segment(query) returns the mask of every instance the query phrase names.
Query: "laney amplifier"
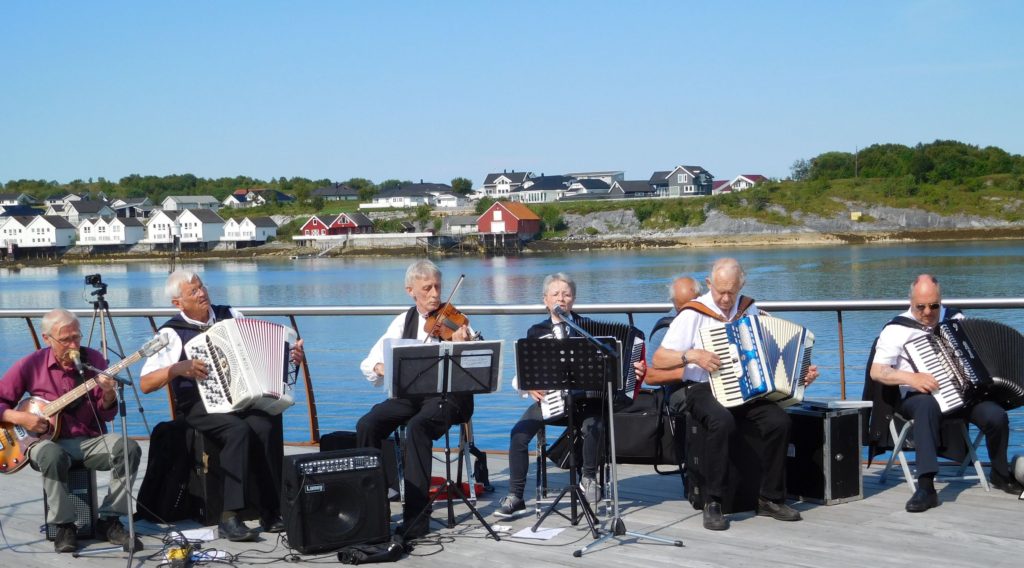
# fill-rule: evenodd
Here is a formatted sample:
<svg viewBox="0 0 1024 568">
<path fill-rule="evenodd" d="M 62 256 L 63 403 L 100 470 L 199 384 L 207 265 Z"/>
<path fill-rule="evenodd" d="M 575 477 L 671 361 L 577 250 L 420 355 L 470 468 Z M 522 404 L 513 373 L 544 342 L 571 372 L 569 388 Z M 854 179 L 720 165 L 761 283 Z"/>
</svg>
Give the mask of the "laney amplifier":
<svg viewBox="0 0 1024 568">
<path fill-rule="evenodd" d="M 77 537 L 81 539 L 90 539 L 94 537 L 94 529 L 97 507 L 97 493 L 95 472 L 80 465 L 75 465 L 68 470 L 68 487 L 71 500 L 74 506 L 76 516 L 75 523 L 77 527 Z M 55 524 L 46 523 L 45 528 L 47 539 L 52 540 L 56 538 L 57 528 Z M 44 521 L 48 513 L 48 507 L 46 503 L 46 495 L 44 490 Z"/>
</svg>

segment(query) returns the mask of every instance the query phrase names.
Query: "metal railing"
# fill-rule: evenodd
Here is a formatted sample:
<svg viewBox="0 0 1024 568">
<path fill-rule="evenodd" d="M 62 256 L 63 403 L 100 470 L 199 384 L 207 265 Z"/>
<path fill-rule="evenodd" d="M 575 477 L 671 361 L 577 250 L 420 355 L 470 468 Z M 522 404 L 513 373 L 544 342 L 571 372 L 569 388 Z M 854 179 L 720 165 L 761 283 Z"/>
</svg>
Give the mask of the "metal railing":
<svg viewBox="0 0 1024 568">
<path fill-rule="evenodd" d="M 847 398 L 846 360 L 848 355 L 844 333 L 844 314 L 855 312 L 885 312 L 892 314 L 907 309 L 907 299 L 896 300 L 820 301 L 773 301 L 757 302 L 761 309 L 770 312 L 798 312 L 818 314 L 833 314 L 835 323 L 834 331 L 837 343 L 838 379 L 840 398 Z M 283 317 L 288 319 L 292 327 L 303 337 L 298 318 L 321 317 L 394 316 L 408 309 L 407 305 L 397 306 L 237 307 L 248 317 Z M 601 304 L 577 304 L 573 310 L 586 314 L 610 314 L 625 315 L 631 323 L 641 314 L 665 315 L 672 306 L 667 303 L 605 303 Z M 302 444 L 316 444 L 319 440 L 321 414 L 317 404 L 309 364 L 302 366 L 302 388 L 305 392 L 305 403 L 308 416 L 308 431 Z M 468 315 L 534 315 L 546 313 L 542 304 L 518 304 L 514 305 L 462 305 L 459 309 Z M 944 305 L 963 309 L 1000 310 L 1024 308 L 1024 298 L 970 298 L 945 300 Z M 157 329 L 157 322 L 176 314 L 177 310 L 170 308 L 111 308 L 109 312 L 112 318 L 144 318 L 153 330 Z M 23 319 L 36 349 L 41 346 L 40 335 L 33 320 L 39 320 L 49 310 L 45 309 L 15 310 L 4 309 L 0 311 L 0 319 Z M 93 310 L 81 309 L 72 311 L 81 318 L 94 316 Z M 336 403 L 327 403 L 327 407 L 335 407 Z"/>
</svg>

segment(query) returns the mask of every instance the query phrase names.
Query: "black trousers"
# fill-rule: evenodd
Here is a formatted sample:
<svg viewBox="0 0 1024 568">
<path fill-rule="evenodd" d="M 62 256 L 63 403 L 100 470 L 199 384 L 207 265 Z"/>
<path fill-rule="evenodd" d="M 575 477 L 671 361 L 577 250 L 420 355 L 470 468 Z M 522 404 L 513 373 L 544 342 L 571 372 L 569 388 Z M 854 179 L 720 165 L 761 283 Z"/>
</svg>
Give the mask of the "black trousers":
<svg viewBox="0 0 1024 568">
<path fill-rule="evenodd" d="M 407 525 L 411 524 L 428 504 L 433 454 L 432 456 L 433 441 L 438 439 L 454 424 L 468 421 L 472 415 L 472 396 L 450 396 L 448 402 L 442 404 L 440 396 L 420 399 L 389 399 L 375 405 L 356 423 L 357 445 L 363 447 L 380 448 L 383 440 L 402 424 L 407 426 L 404 471 L 406 495 L 403 516 Z"/>
<path fill-rule="evenodd" d="M 706 493 L 713 498 L 721 499 L 727 483 L 729 453 L 732 437 L 740 435 L 738 428 L 755 428 L 761 443 L 756 446 L 762 466 L 762 481 L 759 494 L 768 500 L 778 501 L 786 497 L 785 460 L 791 421 L 789 415 L 778 405 L 769 401 L 757 400 L 732 408 L 723 407 L 713 396 L 709 383 L 699 383 L 690 383 L 674 392 L 670 399 L 671 410 L 678 413 L 686 411 L 707 430 L 706 453 L 702 469 L 707 481 Z"/>
<path fill-rule="evenodd" d="M 567 421 L 564 417 L 545 422 L 539 403 L 535 402 L 528 407 L 511 431 L 509 451 L 509 493 L 520 498 L 524 495 L 526 479 L 529 466 L 528 445 L 544 424 L 565 425 Z M 600 449 L 603 442 L 604 418 L 600 400 L 578 401 L 574 413 L 574 419 L 580 423 L 580 428 L 583 439 L 583 458 L 582 471 L 584 476 L 594 478 L 598 472 Z"/>
<path fill-rule="evenodd" d="M 929 394 L 919 393 L 910 393 L 899 405 L 899 414 L 914 420 L 913 432 L 918 475 L 938 472 L 938 450 L 941 443 L 940 428 L 944 417 L 935 398 Z M 1007 455 L 1009 432 L 1008 417 L 1006 411 L 994 401 L 983 401 L 976 404 L 958 409 L 946 417 L 965 419 L 976 425 L 985 434 L 988 452 L 992 470 L 1005 478 L 1009 478 Z"/>
<path fill-rule="evenodd" d="M 239 511 L 246 508 L 246 494 L 251 490 L 259 502 L 248 504 L 255 506 L 264 518 L 275 517 L 280 514 L 280 498 L 283 457 L 283 427 L 281 415 L 272 416 L 256 409 L 223 414 L 207 414 L 202 404 L 195 404 L 185 412 L 185 420 L 189 425 L 215 441 L 221 446 L 220 462 L 224 473 L 223 504 L 224 511 Z M 250 489 L 249 483 L 256 484 Z"/>
</svg>

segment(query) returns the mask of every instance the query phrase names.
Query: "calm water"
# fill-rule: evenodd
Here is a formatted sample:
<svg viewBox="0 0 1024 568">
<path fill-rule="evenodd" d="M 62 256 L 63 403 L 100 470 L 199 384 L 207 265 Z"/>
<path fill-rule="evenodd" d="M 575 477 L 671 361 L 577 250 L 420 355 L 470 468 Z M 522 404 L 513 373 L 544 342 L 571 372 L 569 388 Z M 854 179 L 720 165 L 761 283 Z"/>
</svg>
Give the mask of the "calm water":
<svg viewBox="0 0 1024 568">
<path fill-rule="evenodd" d="M 677 273 L 704 277 L 713 259 L 725 255 L 736 256 L 749 272 L 745 293 L 761 300 L 899 299 L 907 296 L 909 281 L 921 271 L 938 274 L 946 297 L 1018 297 L 1024 295 L 1017 276 L 1024 272 L 1024 244 L 1016 242 L 781 248 L 600 252 L 537 257 L 438 260 L 450 287 L 460 273 L 467 277 L 455 300 L 457 304 L 539 304 L 544 275 L 562 270 L 577 279 L 578 303 L 667 302 L 667 283 Z M 410 258 L 339 259 L 209 262 L 185 265 L 200 272 L 215 302 L 237 306 L 296 306 L 410 305 L 402 280 Z M 297 320 L 306 345 L 320 417 L 321 432 L 354 428 L 355 420 L 384 396 L 367 384 L 357 366 L 391 318 L 379 317 L 334 318 L 308 317 Z M 56 306 L 88 309 L 91 289 L 83 284 L 83 276 L 99 272 L 109 285 L 108 300 L 112 308 L 170 307 L 162 291 L 168 268 L 165 263 L 129 263 L 0 270 L 0 308 L 44 309 Z M 475 425 L 479 444 L 485 448 L 506 449 L 508 430 L 526 405 L 510 387 L 514 370 L 510 351 L 504 362 L 504 387 L 497 393 L 478 397 Z M 847 389 L 848 397 L 859 398 L 867 349 L 879 329 L 894 313 L 885 312 L 844 313 Z M 807 397 L 830 398 L 840 395 L 835 315 L 790 313 L 785 316 L 811 328 L 818 338 L 813 353 L 824 374 Z M 539 316 L 476 316 L 472 324 L 489 339 L 506 339 L 508 349 Z M 0 368 L 4 369 L 33 348 L 22 320 L 0 320 Z M 117 318 L 114 326 L 126 350 L 136 350 L 151 334 L 146 321 Z M 298 405 L 286 413 L 287 439 L 308 439 L 308 417 Z M 166 394 L 138 395 L 151 426 L 167 416 Z M 993 318 L 1024 330 L 1024 312 L 974 311 L 972 315 Z M 1024 419 L 1020 410 L 1011 415 L 1014 432 L 1011 453 L 1024 453 Z M 130 422 L 133 434 L 146 433 L 133 401 Z M 648 331 L 658 316 L 639 316 L 637 326 Z M 83 331 L 89 338 L 90 318 L 83 320 Z M 608 315 L 600 319 L 624 319 Z"/>
</svg>

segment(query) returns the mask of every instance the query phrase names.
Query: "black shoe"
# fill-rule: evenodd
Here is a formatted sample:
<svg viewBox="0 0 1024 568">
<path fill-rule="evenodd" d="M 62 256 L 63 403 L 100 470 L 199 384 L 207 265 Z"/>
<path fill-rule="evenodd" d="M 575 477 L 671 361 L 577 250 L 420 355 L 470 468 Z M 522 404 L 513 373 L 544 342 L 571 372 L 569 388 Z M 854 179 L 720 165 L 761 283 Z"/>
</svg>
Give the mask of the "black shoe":
<svg viewBox="0 0 1024 568">
<path fill-rule="evenodd" d="M 494 513 L 495 517 L 512 519 L 520 516 L 525 513 L 526 506 L 524 500 L 520 497 L 509 494 L 500 501 L 500 506 Z"/>
<path fill-rule="evenodd" d="M 279 533 L 284 532 L 285 528 L 284 522 L 280 515 L 269 515 L 261 519 L 261 528 L 263 532 L 272 533 Z"/>
<path fill-rule="evenodd" d="M 905 507 L 907 512 L 914 513 L 924 512 L 939 505 L 939 500 L 936 492 L 918 487 L 911 498 L 907 502 Z"/>
<path fill-rule="evenodd" d="M 1024 490 L 1024 486 L 1014 478 L 1010 477 L 1004 477 L 995 471 L 992 471 L 990 477 L 990 484 L 995 488 L 1011 494 L 1020 495 Z"/>
<path fill-rule="evenodd" d="M 421 522 L 414 525 L 407 525 L 405 522 L 397 524 L 395 534 L 401 536 L 404 540 L 409 541 L 421 538 L 425 536 L 429 533 L 429 522 Z"/>
<path fill-rule="evenodd" d="M 757 504 L 757 515 L 762 516 L 768 516 L 777 520 L 790 522 L 803 520 L 800 513 L 796 510 L 784 503 L 777 503 L 759 496 Z"/>
<path fill-rule="evenodd" d="M 723 515 L 721 503 L 714 501 L 708 501 L 705 505 L 703 511 L 703 527 L 708 530 L 719 531 L 723 531 L 729 529 L 729 524 Z"/>
<path fill-rule="evenodd" d="M 259 532 L 248 528 L 239 518 L 236 514 L 225 520 L 220 522 L 218 526 L 218 536 L 221 538 L 226 538 L 230 541 L 235 542 L 242 542 L 253 541 L 257 539 Z"/>
<path fill-rule="evenodd" d="M 129 541 L 129 533 L 118 517 L 102 517 L 97 520 L 95 527 L 97 534 L 113 544 L 122 546 L 126 552 L 129 551 L 128 545 Z M 143 550 L 143 544 L 136 534 L 131 551 L 137 552 Z"/>
<path fill-rule="evenodd" d="M 54 541 L 54 545 L 56 553 L 63 553 L 74 552 L 77 547 L 77 526 L 73 523 L 64 523 L 56 525 L 56 533 Z"/>
</svg>

